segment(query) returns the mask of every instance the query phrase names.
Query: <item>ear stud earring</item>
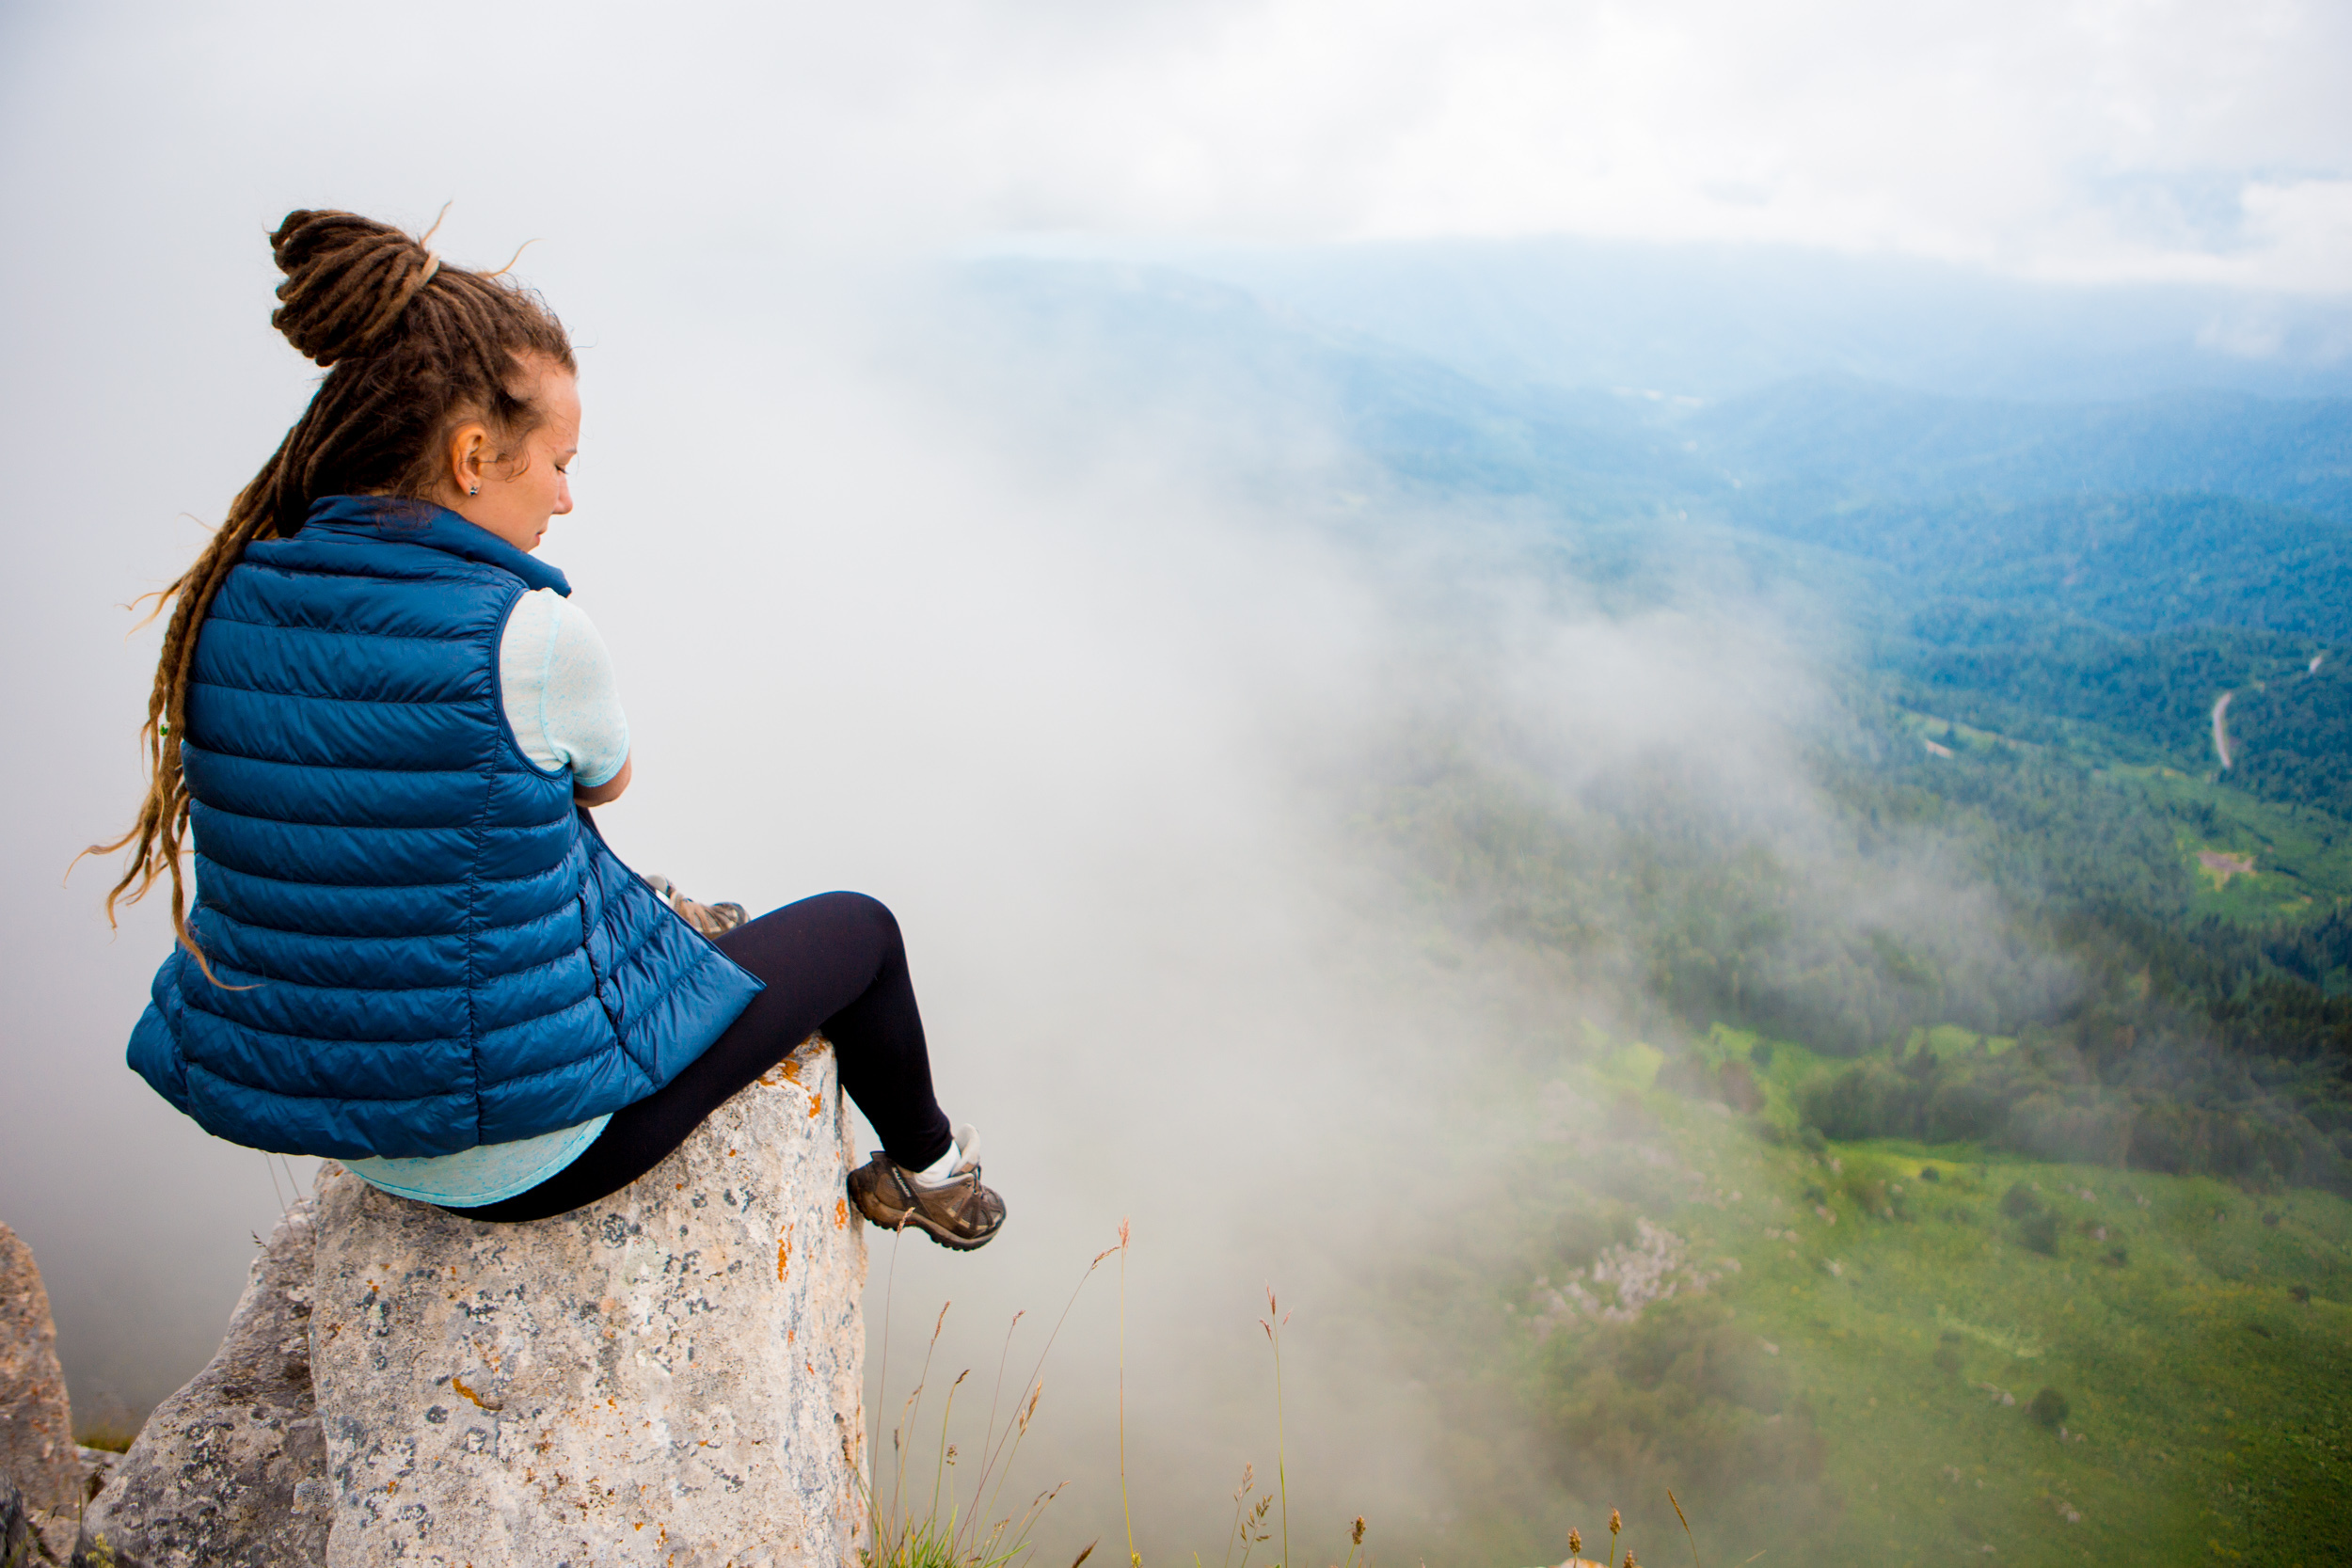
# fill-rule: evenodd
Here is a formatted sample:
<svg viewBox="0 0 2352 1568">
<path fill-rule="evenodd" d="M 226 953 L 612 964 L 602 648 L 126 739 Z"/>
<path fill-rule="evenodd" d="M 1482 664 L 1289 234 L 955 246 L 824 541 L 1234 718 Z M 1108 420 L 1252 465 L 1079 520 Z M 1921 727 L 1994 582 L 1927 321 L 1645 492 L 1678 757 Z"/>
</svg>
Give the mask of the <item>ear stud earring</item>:
<svg viewBox="0 0 2352 1568">
<path fill-rule="evenodd" d="M 467 493 L 469 498 L 478 496 L 481 488 L 477 485 L 469 489 Z"/>
</svg>

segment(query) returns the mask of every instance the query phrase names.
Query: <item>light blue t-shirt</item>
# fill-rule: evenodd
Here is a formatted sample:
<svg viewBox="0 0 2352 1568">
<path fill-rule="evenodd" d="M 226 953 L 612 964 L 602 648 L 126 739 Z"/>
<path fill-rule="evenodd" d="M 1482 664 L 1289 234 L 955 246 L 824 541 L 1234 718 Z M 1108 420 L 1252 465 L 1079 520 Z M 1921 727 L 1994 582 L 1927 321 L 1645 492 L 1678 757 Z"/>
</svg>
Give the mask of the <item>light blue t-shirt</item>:
<svg viewBox="0 0 2352 1568">
<path fill-rule="evenodd" d="M 568 1128 L 520 1140 L 483 1145 L 455 1154 L 410 1158 L 372 1158 L 342 1161 L 345 1167 L 373 1186 L 404 1197 L 459 1207 L 478 1207 L 511 1197 L 535 1187 L 578 1159 L 610 1121 L 609 1114 Z"/>
<path fill-rule="evenodd" d="M 579 784 L 593 788 L 610 782 L 628 757 L 628 727 L 618 695 L 612 657 L 592 622 L 573 600 L 548 588 L 524 593 L 514 608 L 501 636 L 499 657 L 502 705 L 522 752 L 541 768 L 552 771 L 570 766 Z"/>
<path fill-rule="evenodd" d="M 578 783 L 591 788 L 612 781 L 628 756 L 628 735 L 609 652 L 584 611 L 550 588 L 528 592 L 517 601 L 501 636 L 499 657 L 502 706 L 520 748 L 536 765 L 550 771 L 570 767 Z M 483 1206 L 529 1191 L 574 1162 L 602 1132 L 608 1116 L 530 1138 L 486 1145 L 454 1154 L 414 1158 L 373 1158 L 342 1161 L 345 1167 L 371 1184 L 401 1196 L 456 1207 Z"/>
</svg>

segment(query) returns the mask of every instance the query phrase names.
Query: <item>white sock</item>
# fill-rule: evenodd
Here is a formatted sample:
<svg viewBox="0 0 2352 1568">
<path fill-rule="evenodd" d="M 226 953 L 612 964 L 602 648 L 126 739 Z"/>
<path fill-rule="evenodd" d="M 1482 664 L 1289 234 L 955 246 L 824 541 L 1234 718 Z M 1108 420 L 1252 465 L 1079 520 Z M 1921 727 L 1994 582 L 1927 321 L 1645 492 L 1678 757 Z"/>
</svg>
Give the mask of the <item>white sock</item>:
<svg viewBox="0 0 2352 1568">
<path fill-rule="evenodd" d="M 947 1149 L 939 1159 L 920 1171 L 911 1173 L 916 1181 L 929 1185 L 940 1185 L 952 1179 L 957 1166 L 961 1163 L 962 1155 L 957 1144 L 952 1139 Z"/>
</svg>

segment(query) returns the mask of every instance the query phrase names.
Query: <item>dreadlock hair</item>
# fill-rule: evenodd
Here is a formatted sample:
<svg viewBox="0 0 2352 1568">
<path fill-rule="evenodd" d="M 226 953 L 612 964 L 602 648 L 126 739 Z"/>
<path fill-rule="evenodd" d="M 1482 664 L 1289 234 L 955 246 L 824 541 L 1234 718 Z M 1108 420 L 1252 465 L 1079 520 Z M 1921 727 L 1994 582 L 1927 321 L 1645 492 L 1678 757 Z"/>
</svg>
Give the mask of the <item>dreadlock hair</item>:
<svg viewBox="0 0 2352 1568">
<path fill-rule="evenodd" d="M 285 276 L 271 320 L 295 348 L 327 372 L 306 411 L 232 506 L 195 564 L 154 597 L 171 611 L 141 734 L 150 778 L 136 824 L 124 837 L 84 852 L 103 855 L 131 847 L 125 870 L 105 899 L 110 925 L 119 901 L 135 902 L 167 874 L 175 933 L 212 978 L 211 968 L 188 927 L 181 857 L 192 807 L 181 763 L 186 693 L 199 634 L 215 597 L 251 540 L 297 532 L 316 498 L 358 493 L 433 499 L 444 479 L 444 447 L 463 423 L 479 418 L 505 443 L 519 440 L 541 421 L 526 372 L 539 360 L 576 374 L 569 337 L 541 299 L 502 277 L 444 265 L 421 240 L 349 212 L 296 210 L 271 237 L 274 260 Z"/>
</svg>

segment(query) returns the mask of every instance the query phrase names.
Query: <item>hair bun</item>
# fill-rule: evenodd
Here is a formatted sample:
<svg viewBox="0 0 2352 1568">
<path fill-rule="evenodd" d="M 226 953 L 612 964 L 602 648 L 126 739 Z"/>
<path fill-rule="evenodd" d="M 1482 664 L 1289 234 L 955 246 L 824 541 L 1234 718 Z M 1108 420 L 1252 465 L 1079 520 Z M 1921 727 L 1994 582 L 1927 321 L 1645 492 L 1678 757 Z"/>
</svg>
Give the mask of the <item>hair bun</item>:
<svg viewBox="0 0 2352 1568">
<path fill-rule="evenodd" d="M 437 257 L 401 230 L 348 212 L 298 210 L 289 214 L 272 239 L 274 260 L 287 278 L 275 292 L 280 303 L 270 319 L 296 349 L 323 368 L 363 352 L 390 326 L 438 268 Z"/>
</svg>

